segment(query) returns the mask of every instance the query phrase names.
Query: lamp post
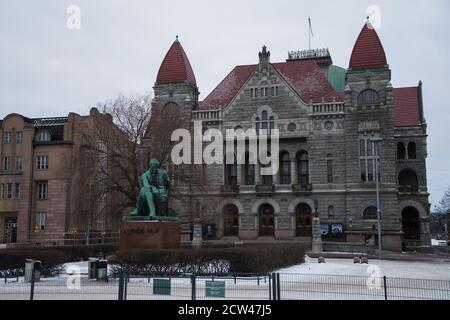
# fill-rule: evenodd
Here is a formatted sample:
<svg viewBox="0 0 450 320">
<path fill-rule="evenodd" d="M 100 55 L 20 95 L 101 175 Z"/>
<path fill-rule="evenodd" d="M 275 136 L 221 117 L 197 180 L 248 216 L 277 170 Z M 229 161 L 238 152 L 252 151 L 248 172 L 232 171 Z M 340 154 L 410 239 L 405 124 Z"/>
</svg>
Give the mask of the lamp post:
<svg viewBox="0 0 450 320">
<path fill-rule="evenodd" d="M 376 196 L 377 218 L 378 240 L 379 254 L 379 258 L 381 261 L 382 257 L 382 248 L 381 225 L 381 219 L 380 200 L 379 187 L 380 161 L 381 163 L 380 147 L 379 147 L 382 141 L 382 138 L 373 138 L 375 139 L 371 139 L 371 140 L 373 144 L 373 154 L 376 156 L 374 157 L 375 163 L 375 172 L 376 192 Z"/>
</svg>

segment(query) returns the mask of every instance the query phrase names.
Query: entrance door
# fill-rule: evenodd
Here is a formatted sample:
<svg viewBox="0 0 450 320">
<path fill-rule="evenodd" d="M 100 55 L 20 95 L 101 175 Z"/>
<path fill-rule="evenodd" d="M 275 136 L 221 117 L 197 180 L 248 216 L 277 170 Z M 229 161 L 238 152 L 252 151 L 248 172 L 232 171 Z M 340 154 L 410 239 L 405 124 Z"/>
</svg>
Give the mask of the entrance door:
<svg viewBox="0 0 450 320">
<path fill-rule="evenodd" d="M 6 243 L 16 243 L 17 241 L 17 217 L 7 217 L 5 218 L 4 231 L 4 237 L 3 242 Z"/>
<path fill-rule="evenodd" d="M 265 204 L 260 207 L 259 212 L 259 236 L 269 236 L 273 237 L 274 235 L 275 228 L 274 227 L 274 210 L 272 206 L 268 204 Z"/>
<path fill-rule="evenodd" d="M 420 240 L 420 226 L 419 213 L 415 208 L 410 207 L 406 208 L 402 211 L 402 229 L 404 233 L 404 239 L 407 240 Z"/>
<path fill-rule="evenodd" d="M 310 206 L 306 204 L 299 204 L 296 208 L 296 236 L 301 237 L 311 237 L 312 235 L 312 210 Z"/>
</svg>

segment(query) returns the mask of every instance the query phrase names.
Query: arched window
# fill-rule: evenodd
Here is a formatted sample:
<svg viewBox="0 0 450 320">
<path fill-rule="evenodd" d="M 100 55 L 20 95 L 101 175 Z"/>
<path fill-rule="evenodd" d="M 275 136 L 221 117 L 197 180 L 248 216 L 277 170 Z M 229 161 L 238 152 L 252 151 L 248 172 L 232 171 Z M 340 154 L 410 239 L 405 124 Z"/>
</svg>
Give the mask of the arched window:
<svg viewBox="0 0 450 320">
<path fill-rule="evenodd" d="M 329 206 L 328 209 L 328 219 L 333 220 L 335 218 L 334 207 L 335 206 Z"/>
<path fill-rule="evenodd" d="M 306 188 L 309 184 L 309 156 L 307 152 L 303 150 L 298 153 L 296 158 L 297 162 L 298 182 L 301 188 Z"/>
<path fill-rule="evenodd" d="M 255 185 L 255 164 L 251 164 L 250 161 L 250 154 L 247 152 L 245 156 L 244 173 L 244 179 L 245 185 Z"/>
<path fill-rule="evenodd" d="M 312 210 L 311 208 L 308 204 L 302 203 L 297 206 L 295 210 L 296 216 L 296 236 L 302 237 L 306 236 L 310 237 L 312 234 Z"/>
<path fill-rule="evenodd" d="M 226 176 L 227 180 L 226 181 L 229 186 L 236 186 L 237 184 L 237 163 L 236 156 L 234 156 L 234 163 L 232 164 L 226 164 L 225 169 L 226 167 Z"/>
<path fill-rule="evenodd" d="M 45 130 L 39 132 L 36 140 L 39 142 L 46 142 L 51 141 L 51 136 L 49 131 Z"/>
<path fill-rule="evenodd" d="M 280 184 L 285 185 L 291 184 L 291 173 L 290 160 L 289 153 L 287 152 L 282 152 L 280 155 Z"/>
<path fill-rule="evenodd" d="M 224 236 L 238 236 L 239 230 L 239 214 L 238 209 L 235 205 L 231 204 L 229 204 L 224 207 L 223 211 L 224 217 Z"/>
<path fill-rule="evenodd" d="M 406 158 L 406 151 L 405 146 L 403 142 L 401 142 L 397 144 L 397 159 L 402 160 Z"/>
<path fill-rule="evenodd" d="M 418 192 L 418 180 L 417 175 L 413 170 L 409 169 L 405 169 L 400 172 L 399 177 L 399 191 L 402 192 Z"/>
<path fill-rule="evenodd" d="M 358 104 L 358 105 L 365 106 L 370 106 L 379 105 L 380 103 L 379 95 L 377 91 L 370 89 L 369 89 L 362 91 L 359 95 L 357 100 Z"/>
<path fill-rule="evenodd" d="M 273 184 L 273 175 L 267 175 L 261 174 L 262 184 L 262 185 L 269 186 Z M 263 165 L 264 164 L 260 164 L 261 168 L 271 168 L 271 163 L 270 163 Z M 271 155 L 270 153 L 269 153 L 267 155 L 270 159 Z"/>
<path fill-rule="evenodd" d="M 333 155 L 331 154 L 327 154 L 327 182 L 329 183 L 333 183 Z"/>
<path fill-rule="evenodd" d="M 255 119 L 256 125 L 255 123 L 256 133 L 259 134 L 261 130 L 267 130 L 267 134 L 270 135 L 272 130 L 275 128 L 274 123 L 275 119 L 274 116 L 270 115 L 268 111 L 265 110 L 261 112 L 260 116 L 256 117 Z"/>
<path fill-rule="evenodd" d="M 409 142 L 408 147 L 408 159 L 416 159 L 417 155 L 416 154 L 416 146 L 415 142 Z"/>
<path fill-rule="evenodd" d="M 377 208 L 373 206 L 370 206 L 365 209 L 363 213 L 363 219 L 372 220 L 377 220 Z"/>
</svg>

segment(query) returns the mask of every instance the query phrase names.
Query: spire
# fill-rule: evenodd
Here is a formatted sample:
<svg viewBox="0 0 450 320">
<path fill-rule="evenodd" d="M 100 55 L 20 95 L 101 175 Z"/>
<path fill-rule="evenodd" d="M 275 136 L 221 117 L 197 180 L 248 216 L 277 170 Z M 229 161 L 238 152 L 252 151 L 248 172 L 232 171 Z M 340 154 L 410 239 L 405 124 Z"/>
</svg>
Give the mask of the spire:
<svg viewBox="0 0 450 320">
<path fill-rule="evenodd" d="M 262 63 L 269 63 L 270 61 L 270 51 L 267 51 L 267 47 L 264 45 L 261 52 L 259 52 L 259 62 Z"/>
<path fill-rule="evenodd" d="M 350 61 L 349 68 L 354 69 L 361 69 L 382 68 L 387 66 L 387 61 L 384 49 L 380 40 L 374 28 L 368 19 L 368 21 L 364 25 L 354 46 Z"/>
<path fill-rule="evenodd" d="M 188 83 L 196 87 L 197 87 L 195 76 L 191 66 L 188 58 L 183 48 L 180 43 L 177 34 L 176 39 L 168 51 L 160 67 L 157 77 L 156 84 L 165 84 Z"/>
</svg>

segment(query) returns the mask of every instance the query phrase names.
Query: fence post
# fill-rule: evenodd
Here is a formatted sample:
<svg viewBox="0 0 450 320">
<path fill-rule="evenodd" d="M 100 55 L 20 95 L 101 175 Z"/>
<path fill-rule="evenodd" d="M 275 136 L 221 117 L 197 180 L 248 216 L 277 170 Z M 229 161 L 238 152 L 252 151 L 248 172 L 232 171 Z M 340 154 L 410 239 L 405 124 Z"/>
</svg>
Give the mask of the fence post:
<svg viewBox="0 0 450 320">
<path fill-rule="evenodd" d="M 123 300 L 124 282 L 124 273 L 121 269 L 119 272 L 119 285 L 118 296 L 118 300 Z"/>
<path fill-rule="evenodd" d="M 276 274 L 274 273 L 270 274 L 272 275 L 272 300 L 277 300 L 277 286 L 276 282 L 277 282 Z"/>
<path fill-rule="evenodd" d="M 272 285 L 271 274 L 268 275 L 269 281 L 268 280 L 269 287 L 269 300 L 272 300 Z"/>
<path fill-rule="evenodd" d="M 277 282 L 277 300 L 281 300 L 281 296 L 280 298 L 281 295 L 280 292 L 281 294 L 280 283 L 280 274 L 278 273 L 276 274 Z"/>
<path fill-rule="evenodd" d="M 126 272 L 125 277 L 126 281 L 124 281 L 124 296 L 123 300 L 127 300 L 127 291 L 129 280 L 129 274 L 127 273 Z"/>
<path fill-rule="evenodd" d="M 196 300 L 196 277 L 194 272 L 191 276 L 191 300 Z"/>
<path fill-rule="evenodd" d="M 387 298 L 387 283 L 386 278 L 387 280 L 386 276 L 383 276 L 384 288 L 384 289 L 385 300 L 389 300 Z"/>
<path fill-rule="evenodd" d="M 33 264 L 31 279 L 30 296 L 30 300 L 33 300 L 34 299 L 34 295 L 35 279 L 35 264 Z"/>
</svg>

